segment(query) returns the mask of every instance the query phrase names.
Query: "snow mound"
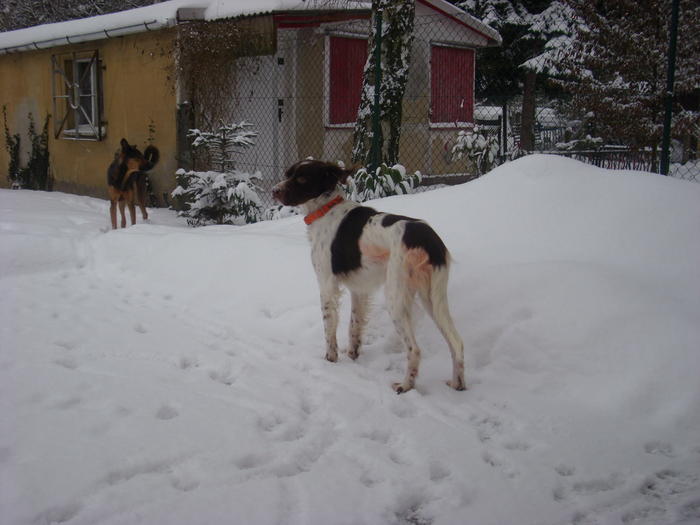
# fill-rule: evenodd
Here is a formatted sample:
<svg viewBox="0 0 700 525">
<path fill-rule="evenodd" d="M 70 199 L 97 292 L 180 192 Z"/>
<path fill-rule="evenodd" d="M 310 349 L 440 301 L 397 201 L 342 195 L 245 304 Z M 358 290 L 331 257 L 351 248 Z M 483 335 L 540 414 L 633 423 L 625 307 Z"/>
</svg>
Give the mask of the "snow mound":
<svg viewBox="0 0 700 525">
<path fill-rule="evenodd" d="M 611 172 L 559 157 L 539 155 L 513 161 L 466 185 L 372 202 L 377 209 L 427 219 L 442 236 L 455 258 L 449 290 L 452 311 L 465 343 L 469 391 L 458 393 L 445 387 L 451 364 L 444 340 L 422 312 L 416 311 L 417 338 L 424 350 L 417 390 L 397 397 L 388 385 L 402 375 L 406 359 L 378 294 L 359 361 L 325 362 L 317 287 L 301 217 L 240 227 L 216 226 L 190 230 L 168 210 L 153 210 L 151 222 L 117 231 L 108 230 L 107 202 L 57 193 L 0 190 L 0 430 L 0 517 L 7 524 L 66 523 L 76 524 L 191 523 L 427 524 L 700 523 L 700 242 L 700 185 L 637 172 Z M 341 343 L 349 315 L 346 296 L 342 310 Z"/>
</svg>

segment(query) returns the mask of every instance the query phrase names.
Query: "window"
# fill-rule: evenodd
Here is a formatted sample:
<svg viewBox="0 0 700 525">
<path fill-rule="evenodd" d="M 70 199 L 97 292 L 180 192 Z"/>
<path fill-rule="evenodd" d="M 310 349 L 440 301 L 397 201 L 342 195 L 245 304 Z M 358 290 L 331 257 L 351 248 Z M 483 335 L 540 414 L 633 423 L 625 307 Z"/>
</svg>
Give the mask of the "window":
<svg viewBox="0 0 700 525">
<path fill-rule="evenodd" d="M 431 123 L 437 125 L 452 125 L 461 126 L 473 122 L 474 104 L 474 50 L 468 49 L 434 45 L 431 50 Z"/>
<path fill-rule="evenodd" d="M 355 123 L 360 102 L 362 87 L 363 70 L 367 57 L 367 40 L 362 38 L 355 38 L 333 36 L 329 38 L 329 101 L 328 125 L 346 125 Z"/>
<path fill-rule="evenodd" d="M 52 82 L 54 114 L 54 134 L 56 138 L 91 140 L 102 140 L 104 136 L 104 129 L 102 121 L 102 91 L 101 72 L 99 56 L 97 51 L 83 53 L 74 53 L 52 56 L 53 78 Z"/>
</svg>

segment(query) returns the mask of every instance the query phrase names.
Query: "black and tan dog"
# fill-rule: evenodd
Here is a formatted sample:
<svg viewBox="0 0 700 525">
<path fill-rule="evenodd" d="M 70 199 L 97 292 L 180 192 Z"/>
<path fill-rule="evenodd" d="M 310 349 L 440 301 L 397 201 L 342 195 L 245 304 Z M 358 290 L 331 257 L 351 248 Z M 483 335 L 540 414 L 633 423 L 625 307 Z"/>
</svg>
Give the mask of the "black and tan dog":
<svg viewBox="0 0 700 525">
<path fill-rule="evenodd" d="M 121 150 L 115 155 L 115 159 L 108 168 L 107 176 L 108 190 L 110 201 L 110 213 L 112 228 L 117 229 L 117 203 L 121 214 L 121 228 L 126 227 L 125 207 L 128 205 L 132 225 L 136 223 L 135 206 L 138 202 L 144 221 L 149 217 L 146 208 L 147 189 L 146 185 L 147 171 L 153 168 L 159 159 L 159 150 L 150 144 L 143 153 L 135 146 L 130 145 L 126 139 L 122 138 L 120 142 Z"/>
</svg>

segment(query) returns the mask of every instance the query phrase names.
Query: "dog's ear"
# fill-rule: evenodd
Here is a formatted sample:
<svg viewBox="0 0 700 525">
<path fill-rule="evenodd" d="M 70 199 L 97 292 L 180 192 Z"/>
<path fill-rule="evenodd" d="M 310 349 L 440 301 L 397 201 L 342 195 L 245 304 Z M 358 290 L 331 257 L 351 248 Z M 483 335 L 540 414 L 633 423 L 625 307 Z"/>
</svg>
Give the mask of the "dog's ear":
<svg viewBox="0 0 700 525">
<path fill-rule="evenodd" d="M 352 175 L 355 171 L 343 168 L 334 164 L 329 164 L 329 173 L 335 182 L 335 184 L 346 184 L 348 177 Z"/>
<path fill-rule="evenodd" d="M 125 138 L 122 138 L 120 142 L 121 148 L 122 146 L 122 151 L 124 151 L 128 150 L 130 146 L 128 142 Z"/>
</svg>

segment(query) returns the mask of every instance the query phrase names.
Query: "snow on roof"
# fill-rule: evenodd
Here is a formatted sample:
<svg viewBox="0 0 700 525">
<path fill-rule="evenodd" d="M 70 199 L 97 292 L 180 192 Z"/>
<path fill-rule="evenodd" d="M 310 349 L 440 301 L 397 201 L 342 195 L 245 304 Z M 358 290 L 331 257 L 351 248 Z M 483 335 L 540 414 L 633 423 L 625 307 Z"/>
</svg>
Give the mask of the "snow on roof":
<svg viewBox="0 0 700 525">
<path fill-rule="evenodd" d="M 178 11 L 186 8 L 199 10 L 204 20 L 209 20 L 297 10 L 330 10 L 334 9 L 369 8 L 370 4 L 363 2 L 342 2 L 338 0 L 257 0 L 253 2 L 246 0 L 170 0 L 157 4 L 98 16 L 43 25 L 0 33 L 0 54 L 9 52 L 30 50 L 119 36 L 172 26 L 178 23 Z"/>
<path fill-rule="evenodd" d="M 502 45 L 502 38 L 498 32 L 478 19 L 456 6 L 444 0 L 417 0 L 426 5 L 427 5 L 448 16 L 456 19 L 463 24 L 468 26 L 481 33 L 489 39 L 489 45 Z"/>
<path fill-rule="evenodd" d="M 175 25 L 180 21 L 178 15 L 184 9 L 198 12 L 197 17 L 208 20 L 303 10 L 369 9 L 371 5 L 368 1 L 320 0 L 257 0 L 253 3 L 249 0 L 169 0 L 158 4 L 104 15 L 43 25 L 0 33 L 0 54 L 45 48 L 113 37 L 159 29 Z M 420 0 L 425 4 L 431 6 L 437 10 L 484 34 L 497 43 L 501 42 L 500 36 L 496 31 L 444 0 Z"/>
</svg>

